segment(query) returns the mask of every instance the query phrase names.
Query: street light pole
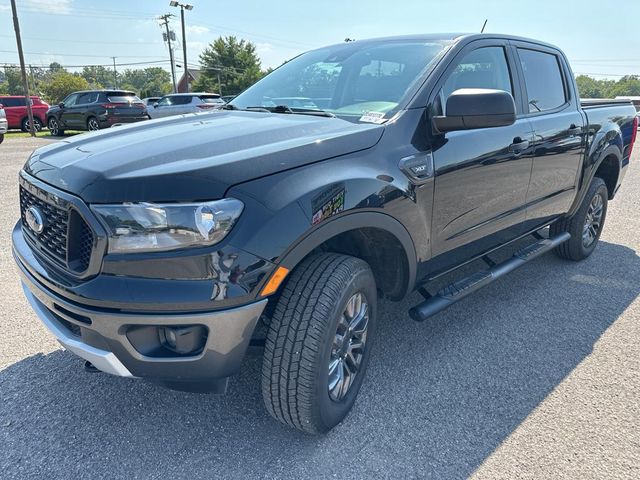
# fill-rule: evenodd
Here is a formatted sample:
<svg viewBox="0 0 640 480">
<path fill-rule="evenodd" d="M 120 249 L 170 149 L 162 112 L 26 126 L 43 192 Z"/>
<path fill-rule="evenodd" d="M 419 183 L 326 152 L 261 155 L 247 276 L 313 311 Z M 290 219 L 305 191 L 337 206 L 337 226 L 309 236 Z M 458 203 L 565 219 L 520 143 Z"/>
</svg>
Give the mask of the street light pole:
<svg viewBox="0 0 640 480">
<path fill-rule="evenodd" d="M 25 64 L 21 39 L 19 23 L 17 13 L 16 3 L 15 0 L 11 0 L 11 4 L 13 17 L 13 21 L 21 70 L 22 79 L 29 124 L 29 131 L 32 137 L 36 136 L 33 113 L 32 109 Z"/>
<path fill-rule="evenodd" d="M 186 36 L 185 27 L 184 10 L 192 10 L 193 6 L 189 4 L 183 4 L 176 1 L 171 1 L 170 6 L 176 7 L 180 7 L 181 11 L 182 42 L 183 52 L 184 76 L 185 81 L 186 85 L 186 92 L 189 92 L 189 75 L 187 63 L 187 53 Z"/>
</svg>

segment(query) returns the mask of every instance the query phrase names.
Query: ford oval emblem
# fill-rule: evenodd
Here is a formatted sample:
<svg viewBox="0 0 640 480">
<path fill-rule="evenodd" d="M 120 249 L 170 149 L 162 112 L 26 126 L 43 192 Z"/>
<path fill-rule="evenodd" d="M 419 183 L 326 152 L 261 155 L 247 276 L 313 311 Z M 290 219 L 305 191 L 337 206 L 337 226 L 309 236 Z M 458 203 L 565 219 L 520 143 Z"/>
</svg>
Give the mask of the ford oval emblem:
<svg viewBox="0 0 640 480">
<path fill-rule="evenodd" d="M 41 211 L 36 207 L 32 206 L 27 209 L 25 214 L 26 222 L 30 229 L 37 234 L 41 234 L 44 229 L 45 225 L 45 220 Z"/>
</svg>

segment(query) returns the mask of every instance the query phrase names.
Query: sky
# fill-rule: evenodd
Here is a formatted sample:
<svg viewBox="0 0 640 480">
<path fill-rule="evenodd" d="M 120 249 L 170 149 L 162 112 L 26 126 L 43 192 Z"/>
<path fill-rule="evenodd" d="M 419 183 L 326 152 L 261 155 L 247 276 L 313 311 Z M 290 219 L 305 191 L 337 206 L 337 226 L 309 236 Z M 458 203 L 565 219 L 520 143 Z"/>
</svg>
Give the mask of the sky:
<svg viewBox="0 0 640 480">
<path fill-rule="evenodd" d="M 199 53 L 219 35 L 233 35 L 255 42 L 263 68 L 274 67 L 304 51 L 344 41 L 346 37 L 358 39 L 417 33 L 456 32 L 478 32 L 487 18 L 486 32 L 512 34 L 538 39 L 557 45 L 565 51 L 575 73 L 615 79 L 628 74 L 640 74 L 640 0 L 605 1 L 601 0 L 341 0 L 181 0 L 193 4 L 193 10 L 185 11 L 188 65 L 197 66 Z M 73 70 L 82 65 L 112 65 L 114 55 L 119 69 L 158 66 L 169 68 L 168 52 L 157 17 L 172 12 L 171 26 L 181 40 L 180 9 L 169 6 L 169 0 L 17 0 L 26 64 L 45 66 L 55 61 Z M 17 63 L 18 59 L 9 0 L 0 0 L 0 65 Z M 182 65 L 182 45 L 176 44 L 176 63 Z"/>
</svg>

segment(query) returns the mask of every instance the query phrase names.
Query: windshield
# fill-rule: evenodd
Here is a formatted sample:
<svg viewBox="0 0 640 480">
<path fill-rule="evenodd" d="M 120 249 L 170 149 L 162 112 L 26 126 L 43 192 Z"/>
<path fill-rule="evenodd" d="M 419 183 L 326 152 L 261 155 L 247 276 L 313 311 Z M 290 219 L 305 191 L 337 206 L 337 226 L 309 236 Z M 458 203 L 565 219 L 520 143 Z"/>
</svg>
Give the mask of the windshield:
<svg viewBox="0 0 640 480">
<path fill-rule="evenodd" d="M 230 104 L 239 109 L 287 107 L 294 111 L 324 111 L 348 120 L 381 123 L 390 117 L 415 84 L 449 42 L 419 41 L 388 41 L 384 42 L 350 43 L 308 52 L 286 63 L 234 99 Z"/>
</svg>

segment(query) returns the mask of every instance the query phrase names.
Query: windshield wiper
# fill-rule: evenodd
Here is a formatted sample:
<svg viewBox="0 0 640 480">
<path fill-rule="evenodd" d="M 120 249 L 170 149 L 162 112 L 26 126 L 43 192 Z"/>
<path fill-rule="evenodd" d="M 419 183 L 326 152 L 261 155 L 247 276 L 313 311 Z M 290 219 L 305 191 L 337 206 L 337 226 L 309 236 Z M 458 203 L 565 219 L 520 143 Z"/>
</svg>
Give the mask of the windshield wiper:
<svg viewBox="0 0 640 480">
<path fill-rule="evenodd" d="M 222 109 L 228 110 L 247 111 L 262 112 L 286 114 L 290 114 L 313 115 L 334 118 L 335 116 L 333 113 L 322 110 L 298 108 L 292 108 L 287 105 L 265 106 L 251 106 L 241 109 L 234 105 L 230 104 L 226 104 Z"/>
</svg>

